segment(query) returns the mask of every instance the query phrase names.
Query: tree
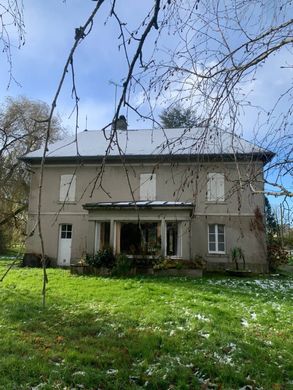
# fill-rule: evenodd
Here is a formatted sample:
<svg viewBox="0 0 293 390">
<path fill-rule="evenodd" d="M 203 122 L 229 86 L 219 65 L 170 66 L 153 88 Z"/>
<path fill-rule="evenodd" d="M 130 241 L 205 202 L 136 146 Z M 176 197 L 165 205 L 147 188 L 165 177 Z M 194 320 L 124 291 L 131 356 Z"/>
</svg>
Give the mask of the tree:
<svg viewBox="0 0 293 390">
<path fill-rule="evenodd" d="M 22 155 L 39 148 L 45 142 L 46 126 L 46 122 L 43 122 L 48 118 L 49 107 L 46 103 L 39 101 L 32 101 L 22 96 L 17 99 L 7 98 L 0 110 L 0 227 L 3 236 L 2 243 L 11 241 L 13 234 L 18 236 L 25 231 L 25 211 L 27 207 L 29 174 L 24 165 L 17 159 Z M 51 127 L 52 135 L 52 140 L 58 140 L 64 133 L 60 120 L 56 115 L 52 121 Z"/>
<path fill-rule="evenodd" d="M 190 128 L 195 127 L 198 123 L 193 111 L 189 108 L 185 108 L 179 105 L 163 110 L 162 112 L 159 116 L 161 120 L 162 126 L 165 128 L 179 128 L 183 127 Z"/>
<path fill-rule="evenodd" d="M 265 212 L 266 224 L 266 228 L 267 236 L 271 239 L 279 234 L 279 225 L 276 217 L 272 210 L 270 203 L 267 197 L 265 197 Z"/>
<path fill-rule="evenodd" d="M 281 265 L 288 262 L 288 253 L 284 249 L 284 245 L 282 236 L 283 236 L 282 228 L 279 224 L 276 216 L 273 212 L 269 201 L 267 197 L 265 197 L 265 213 L 266 223 L 267 245 L 267 254 L 268 258 L 269 266 L 272 271 L 276 271 L 277 267 Z"/>
</svg>

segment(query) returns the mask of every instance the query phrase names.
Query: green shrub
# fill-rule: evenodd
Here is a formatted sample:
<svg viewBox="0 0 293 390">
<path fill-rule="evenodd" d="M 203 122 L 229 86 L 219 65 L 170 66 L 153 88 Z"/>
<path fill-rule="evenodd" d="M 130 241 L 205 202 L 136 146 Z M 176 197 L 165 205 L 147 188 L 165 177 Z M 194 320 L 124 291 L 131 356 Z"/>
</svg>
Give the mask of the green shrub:
<svg viewBox="0 0 293 390">
<path fill-rule="evenodd" d="M 180 269 L 184 268 L 184 264 L 180 261 L 174 259 L 168 258 L 160 257 L 154 265 L 153 268 L 159 270 L 176 269 Z"/>
<path fill-rule="evenodd" d="M 113 268 L 116 262 L 115 256 L 113 252 L 112 248 L 105 248 L 107 249 L 100 250 L 93 256 L 87 255 L 86 258 L 86 262 L 90 265 L 97 268 L 102 267 Z"/>
<path fill-rule="evenodd" d="M 132 259 L 131 259 L 126 255 L 122 253 L 116 257 L 116 262 L 112 273 L 115 275 L 125 275 L 129 274 L 133 266 L 133 264 Z"/>
<path fill-rule="evenodd" d="M 269 240 L 267 248 L 267 252 L 269 267 L 271 271 L 275 271 L 278 267 L 279 266 L 283 264 L 287 264 L 289 260 L 289 254 L 283 248 L 279 240 L 270 239 L 272 240 Z"/>
</svg>

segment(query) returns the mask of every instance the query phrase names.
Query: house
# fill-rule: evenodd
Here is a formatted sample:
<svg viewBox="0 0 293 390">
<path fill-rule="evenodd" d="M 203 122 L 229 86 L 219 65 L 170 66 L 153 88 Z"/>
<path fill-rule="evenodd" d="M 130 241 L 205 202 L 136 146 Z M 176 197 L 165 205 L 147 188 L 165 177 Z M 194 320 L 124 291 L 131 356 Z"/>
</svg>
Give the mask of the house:
<svg viewBox="0 0 293 390">
<path fill-rule="evenodd" d="M 263 180 L 263 166 L 275 155 L 233 134 L 215 129 L 195 128 L 187 129 L 120 130 L 84 131 L 71 138 L 50 145 L 46 157 L 44 173 L 43 196 L 41 207 L 41 221 L 45 244 L 45 252 L 58 266 L 67 266 L 76 262 L 86 253 L 91 254 L 110 245 L 117 254 L 122 252 L 130 256 L 149 256 L 160 255 L 174 259 L 192 259 L 199 257 L 206 259 L 208 270 L 219 270 L 231 265 L 231 250 L 237 246 L 244 252 L 247 267 L 258 272 L 267 271 L 266 246 L 263 218 L 264 211 Z M 28 232 L 32 230 L 36 223 L 40 165 L 43 150 L 39 149 L 22 157 L 32 171 L 29 201 Z M 41 249 L 38 235 L 36 231 L 27 241 L 27 252 L 40 253 Z"/>
</svg>

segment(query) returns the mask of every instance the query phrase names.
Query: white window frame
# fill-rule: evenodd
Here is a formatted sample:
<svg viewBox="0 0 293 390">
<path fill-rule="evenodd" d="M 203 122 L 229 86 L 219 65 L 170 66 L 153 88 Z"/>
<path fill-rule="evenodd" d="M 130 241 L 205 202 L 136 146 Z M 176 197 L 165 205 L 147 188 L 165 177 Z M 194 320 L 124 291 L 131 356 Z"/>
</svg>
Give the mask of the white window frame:
<svg viewBox="0 0 293 390">
<path fill-rule="evenodd" d="M 182 222 L 181 222 L 174 220 L 167 220 L 166 222 L 165 220 L 165 225 L 164 244 L 164 256 L 165 256 L 172 259 L 181 258 L 182 258 Z M 167 255 L 167 227 L 168 223 L 176 223 L 177 225 L 177 254 L 175 255 Z"/>
<path fill-rule="evenodd" d="M 224 202 L 225 200 L 225 177 L 223 173 L 210 172 L 207 176 L 207 201 L 212 202 Z"/>
<path fill-rule="evenodd" d="M 145 174 L 140 174 L 140 200 L 147 200 L 151 201 L 156 200 L 156 174 L 154 173 L 143 173 Z"/>
<path fill-rule="evenodd" d="M 209 224 L 208 227 L 208 253 L 213 254 L 226 254 L 226 232 L 225 225 L 223 224 Z M 219 225 L 223 226 L 224 233 L 224 251 L 220 251 L 219 248 L 219 243 L 218 236 L 219 234 L 218 229 Z M 215 226 L 215 247 L 216 247 L 215 251 L 210 250 L 210 226 Z"/>
<path fill-rule="evenodd" d="M 66 203 L 75 202 L 76 192 L 76 175 L 72 174 L 68 174 L 64 175 L 61 175 L 60 180 L 59 201 L 62 202 Z"/>
</svg>

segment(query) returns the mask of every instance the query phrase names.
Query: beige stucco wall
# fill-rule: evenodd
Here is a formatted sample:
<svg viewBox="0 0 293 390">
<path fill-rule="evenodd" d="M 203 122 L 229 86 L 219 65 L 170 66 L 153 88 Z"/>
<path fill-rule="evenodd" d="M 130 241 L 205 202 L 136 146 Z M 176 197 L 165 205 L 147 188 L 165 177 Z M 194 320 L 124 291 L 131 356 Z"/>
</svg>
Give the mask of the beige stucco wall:
<svg viewBox="0 0 293 390">
<path fill-rule="evenodd" d="M 48 256 L 56 263 L 58 253 L 59 231 L 60 224 L 72 224 L 72 243 L 71 256 L 73 260 L 79 259 L 87 250 L 87 243 L 88 223 L 87 214 L 82 215 L 78 214 L 73 215 L 67 214 L 60 214 L 56 221 L 56 215 L 52 214 L 46 214 L 41 216 L 41 223 L 44 240 L 45 254 Z M 41 246 L 37 227 L 33 236 L 27 238 L 26 243 L 26 251 L 29 253 L 41 253 Z M 31 232 L 35 225 L 36 219 L 36 215 L 29 215 L 28 224 L 28 232 Z"/>
<path fill-rule="evenodd" d="M 227 163 L 222 162 L 214 163 L 206 163 L 180 164 L 134 164 L 127 166 L 127 174 L 124 165 L 106 165 L 100 186 L 100 178 L 96 184 L 96 188 L 93 190 L 95 180 L 100 171 L 100 167 L 89 165 L 65 167 L 61 166 L 47 166 L 44 173 L 42 212 L 57 212 L 63 204 L 59 202 L 60 175 L 65 174 L 76 174 L 76 200 L 75 204 L 65 206 L 64 211 L 72 212 L 83 211 L 82 205 L 87 202 L 106 201 L 132 200 L 132 190 L 136 199 L 139 200 L 140 174 L 155 171 L 157 180 L 157 200 L 196 201 L 196 212 L 206 212 L 208 208 L 210 212 L 249 213 L 253 212 L 257 204 L 263 210 L 263 195 L 253 195 L 249 187 L 245 184 L 245 180 L 251 176 L 252 172 L 261 172 L 261 163 L 239 163 L 236 170 L 235 163 L 231 162 Z M 214 172 L 225 173 L 225 187 L 226 201 L 216 205 L 206 201 L 207 181 L 208 172 Z M 32 175 L 29 212 L 35 212 L 37 205 L 39 169 L 35 167 Z M 262 189 L 261 175 L 259 175 L 256 189 Z M 244 183 L 243 188 L 239 189 L 239 175 Z M 131 191 L 128 184 L 127 175 L 131 184 Z"/>
<path fill-rule="evenodd" d="M 208 269 L 212 270 L 229 268 L 233 267 L 231 256 L 231 250 L 236 247 L 240 247 L 244 252 L 247 268 L 259 272 L 267 272 L 266 248 L 264 231 L 259 229 L 255 223 L 255 216 L 249 216 L 209 215 L 205 216 L 196 216 L 192 222 L 192 256 L 201 255 L 207 262 Z M 225 254 L 210 254 L 208 251 L 208 224 L 225 224 Z"/>
<path fill-rule="evenodd" d="M 56 260 L 58 247 L 59 224 L 68 223 L 73 224 L 72 250 L 72 259 L 76 260 L 86 251 L 92 250 L 94 238 L 94 218 L 104 218 L 103 214 L 92 213 L 88 223 L 88 213 L 81 205 L 92 202 L 132 200 L 132 189 L 135 199 L 139 200 L 139 185 L 141 173 L 156 173 L 157 200 L 176 201 L 192 201 L 195 205 L 193 212 L 191 253 L 189 242 L 189 234 L 187 228 L 183 240 L 183 258 L 200 254 L 207 258 L 210 263 L 223 263 L 229 261 L 228 254 L 231 248 L 236 245 L 244 248 L 248 262 L 263 264 L 265 260 L 265 250 L 263 242 L 263 233 L 259 239 L 251 229 L 251 224 L 257 205 L 262 213 L 264 209 L 264 200 L 262 195 L 254 195 L 245 181 L 254 174 L 258 173 L 258 182 L 254 184 L 256 189 L 262 189 L 263 185 L 261 181 L 261 163 L 240 163 L 236 166 L 233 162 L 202 162 L 198 163 L 151 164 L 139 163 L 128 165 L 126 174 L 125 167 L 118 164 L 105 166 L 101 184 L 98 179 L 95 190 L 93 188 L 95 180 L 100 171 L 100 166 L 89 165 L 77 166 L 47 166 L 44 173 L 43 197 L 41 211 L 46 254 Z M 226 225 L 227 255 L 218 257 L 207 255 L 207 227 L 208 223 L 222 223 Z M 225 202 L 217 203 L 206 201 L 207 181 L 207 176 L 209 172 L 225 173 Z M 59 200 L 60 175 L 76 173 L 76 202 L 64 205 Z M 38 191 L 39 169 L 35 165 L 31 180 L 28 232 L 33 228 L 36 217 Z M 27 252 L 40 252 L 39 238 L 37 232 L 27 240 Z M 152 215 L 159 220 L 168 217 L 177 218 L 173 210 L 163 211 L 155 210 Z M 106 217 L 114 219 L 118 216 L 116 211 L 106 211 Z M 130 215 L 128 210 L 125 215 L 119 213 L 120 217 L 127 219 Z M 150 215 L 150 211 L 143 211 L 145 218 Z M 242 180 L 243 186 L 239 187 L 239 176 Z M 127 174 L 131 185 L 131 191 L 128 184 Z"/>
</svg>

